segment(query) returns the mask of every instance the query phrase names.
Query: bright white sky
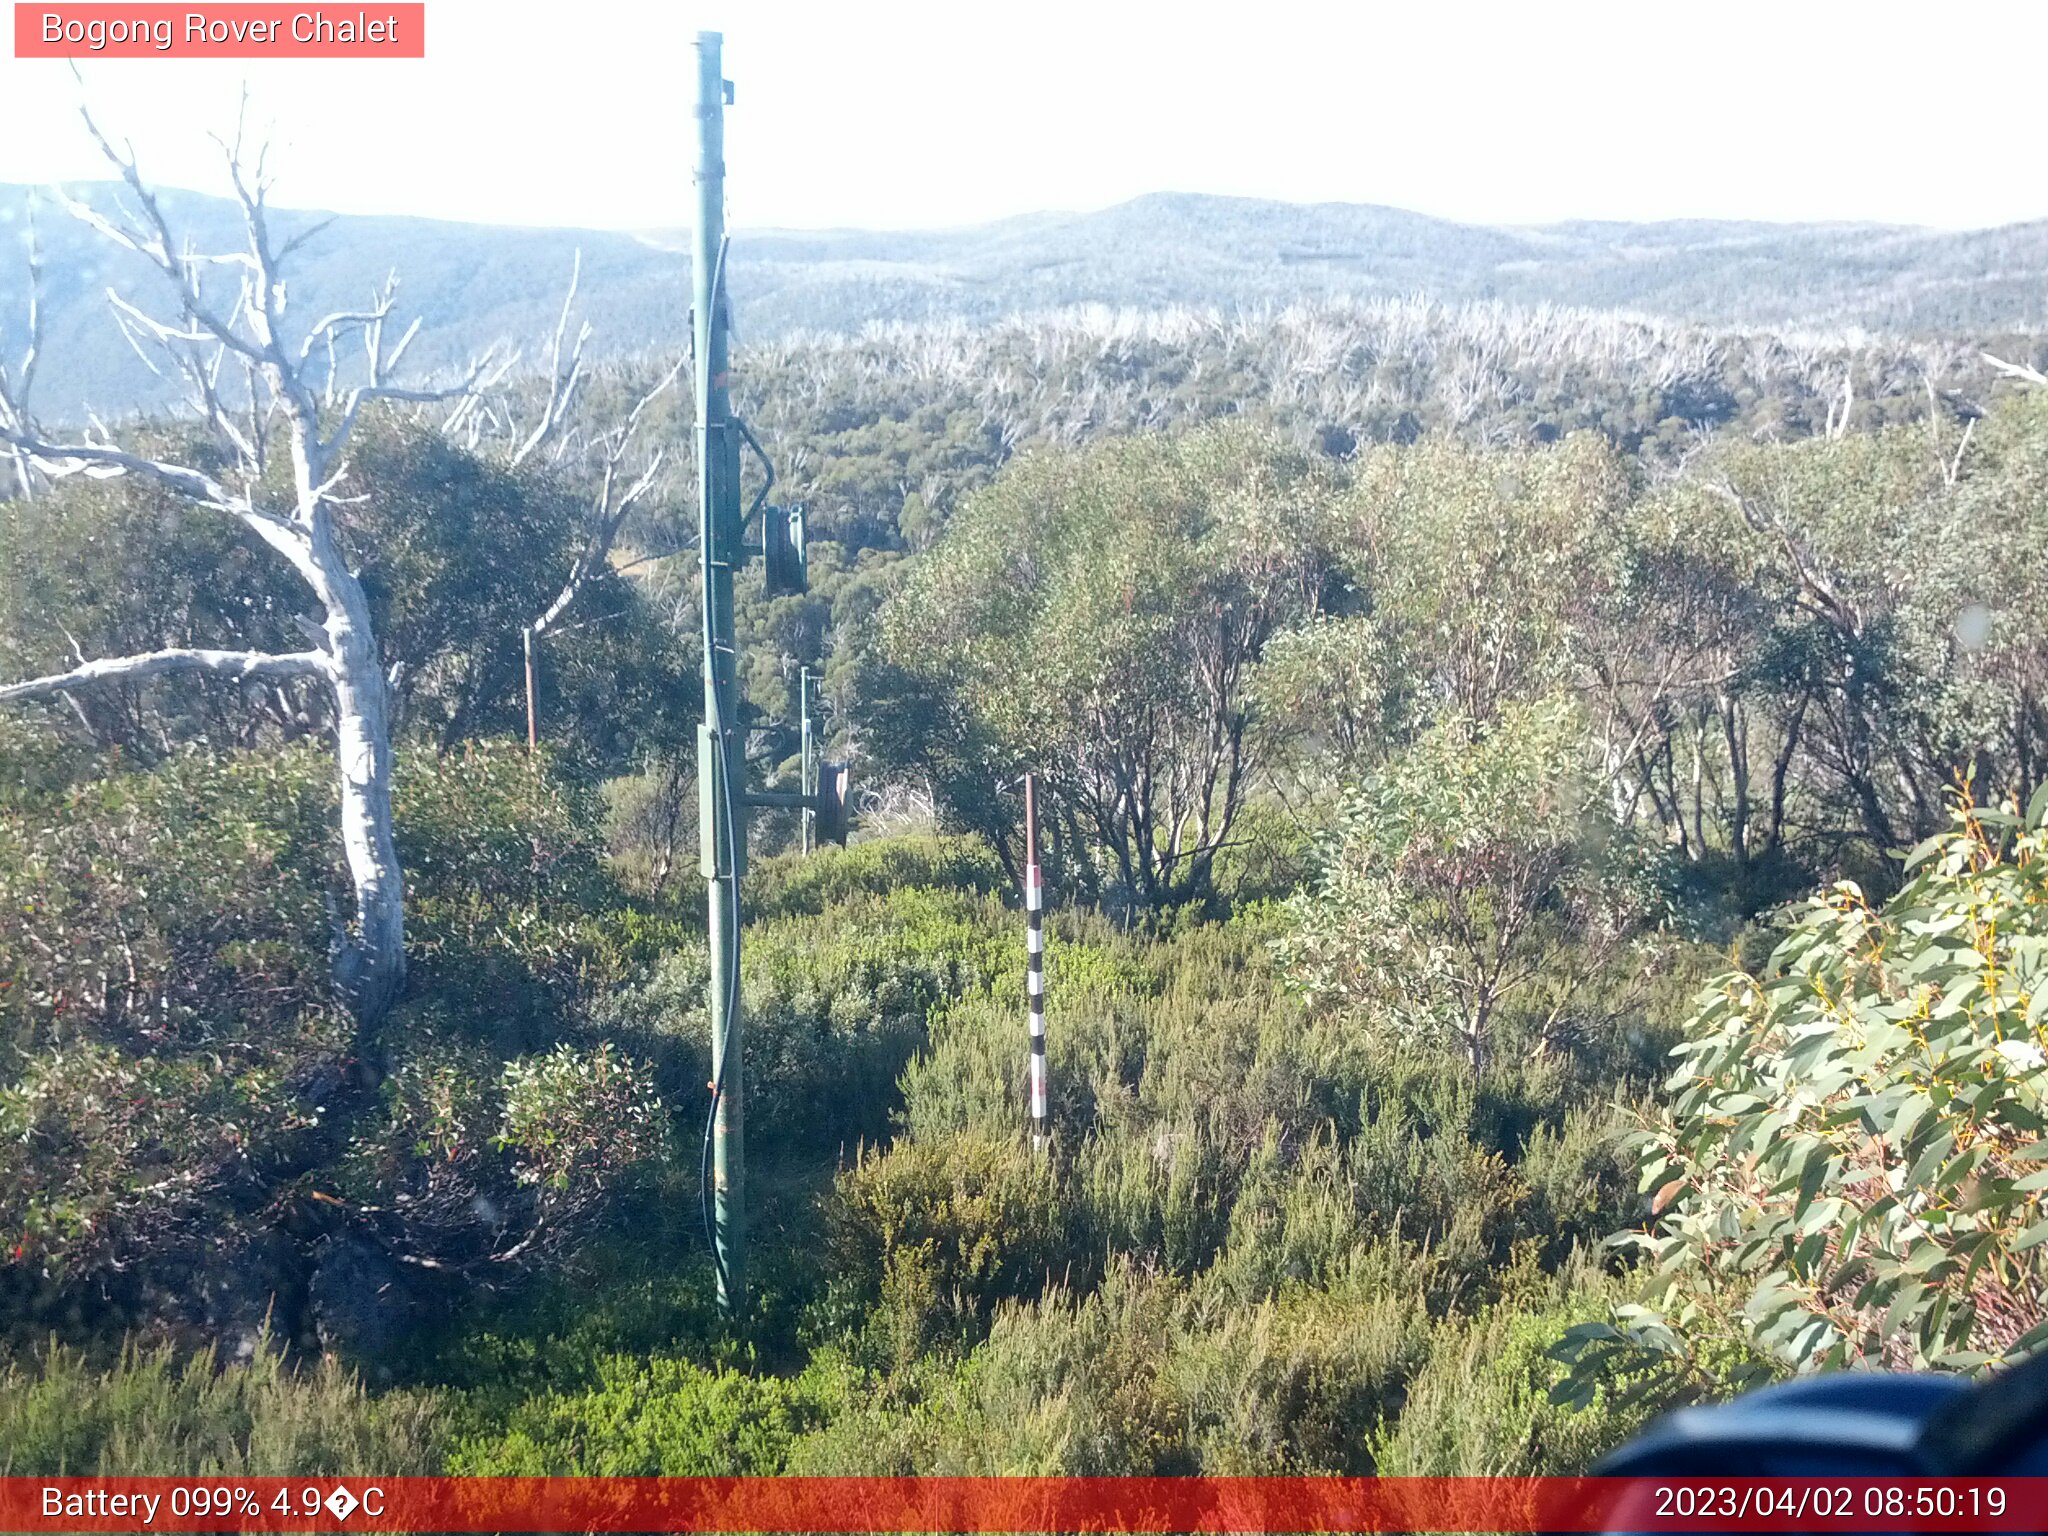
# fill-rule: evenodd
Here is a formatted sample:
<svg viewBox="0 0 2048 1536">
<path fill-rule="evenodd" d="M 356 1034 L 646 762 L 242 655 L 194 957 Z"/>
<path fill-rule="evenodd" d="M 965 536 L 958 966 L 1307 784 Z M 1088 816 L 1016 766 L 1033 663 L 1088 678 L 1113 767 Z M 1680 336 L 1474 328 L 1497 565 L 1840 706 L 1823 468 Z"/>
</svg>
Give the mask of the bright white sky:
<svg viewBox="0 0 2048 1536">
<path fill-rule="evenodd" d="M 2027 0 L 1938 5 L 1922 0 L 1601 0 L 1257 0 L 1253 3 L 1026 0 L 683 0 L 429 0 L 426 61 L 104 61 L 84 65 L 87 95 L 159 182 L 219 191 L 218 156 L 205 133 L 229 127 L 244 76 L 277 144 L 278 204 L 514 223 L 636 228 L 688 223 L 690 38 L 699 26 L 722 29 L 738 102 L 727 118 L 731 217 L 738 226 L 954 226 L 1041 209 L 1090 209 L 1159 189 L 1385 204 L 1479 222 L 1675 216 L 1885 220 L 1962 227 L 2048 217 L 2039 72 L 2048 53 L 2048 4 Z M 74 112 L 79 92 L 64 62 L 0 57 L 0 183 L 103 176 Z M 376 0 L 328 0 L 328 12 L 351 15 Z"/>
</svg>

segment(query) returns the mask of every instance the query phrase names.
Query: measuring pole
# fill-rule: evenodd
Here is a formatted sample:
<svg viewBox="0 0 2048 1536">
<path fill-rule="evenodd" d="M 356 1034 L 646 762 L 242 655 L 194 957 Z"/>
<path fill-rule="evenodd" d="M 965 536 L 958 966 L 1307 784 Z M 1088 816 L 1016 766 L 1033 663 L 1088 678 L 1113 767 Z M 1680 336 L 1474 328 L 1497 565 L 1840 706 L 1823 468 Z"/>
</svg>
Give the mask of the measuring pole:
<svg viewBox="0 0 2048 1536">
<path fill-rule="evenodd" d="M 815 795 L 816 787 L 813 776 L 813 734 L 810 710 L 810 669 L 806 666 L 800 670 L 800 714 L 801 748 L 800 778 L 801 790 L 807 799 Z M 815 812 L 807 805 L 801 814 L 801 851 L 806 856 L 812 851 Z"/>
<path fill-rule="evenodd" d="M 729 320 L 725 296 L 723 112 L 731 91 L 722 74 L 722 34 L 703 31 L 697 35 L 695 219 L 693 250 L 693 342 L 704 640 L 704 720 L 699 733 L 700 865 L 708 886 L 710 980 L 709 1004 L 714 1102 L 712 1114 L 713 1245 L 720 1308 L 737 1316 L 745 1299 L 745 1199 L 743 1036 L 738 986 L 739 884 L 745 857 L 744 734 L 737 717 L 733 572 L 745 557 L 740 501 L 739 434 L 734 430 L 729 391 Z"/>
<path fill-rule="evenodd" d="M 532 626 L 522 629 L 524 656 L 525 695 L 529 754 L 537 751 L 536 666 L 533 646 L 534 636 Z"/>
<path fill-rule="evenodd" d="M 1044 1008 L 1043 941 L 1042 915 L 1043 903 L 1042 884 L 1037 852 L 1035 778 L 1028 774 L 1024 778 L 1026 863 L 1025 876 L 1025 901 L 1027 913 L 1027 995 L 1029 1015 L 1029 1101 L 1035 1152 L 1044 1150 L 1048 1101 Z"/>
</svg>

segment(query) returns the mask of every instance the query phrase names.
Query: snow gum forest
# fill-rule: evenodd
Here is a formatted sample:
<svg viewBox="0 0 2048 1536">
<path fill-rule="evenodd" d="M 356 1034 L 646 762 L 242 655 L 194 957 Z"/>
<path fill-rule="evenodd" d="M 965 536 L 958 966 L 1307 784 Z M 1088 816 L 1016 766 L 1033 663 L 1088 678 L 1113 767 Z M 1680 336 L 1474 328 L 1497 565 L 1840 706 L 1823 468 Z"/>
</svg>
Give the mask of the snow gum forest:
<svg viewBox="0 0 2048 1536">
<path fill-rule="evenodd" d="M 403 286 L 302 304 L 284 276 L 378 230 L 275 214 L 252 153 L 218 205 L 156 192 L 111 144 L 120 191 L 42 210 L 0 317 L 0 1472 L 472 1474 L 1578 1472 L 1661 1410 L 1800 1372 L 1864 1365 L 1986 1371 L 2048 1342 L 2048 340 L 1995 294 L 1879 327 L 1302 288 L 1266 272 L 1242 303 L 1180 299 L 747 332 L 734 355 L 734 400 L 811 516 L 809 592 L 739 582 L 740 678 L 754 784 L 796 789 L 805 668 L 824 754 L 853 764 L 852 841 L 805 855 L 794 810 L 753 817 L 743 957 L 753 1294 L 742 1320 L 718 1314 L 698 1198 L 710 1044 L 695 775 L 701 633 L 689 369 L 608 320 L 607 266 L 562 260 L 499 347 L 414 309 Z M 1022 775 L 1040 806 L 1051 1125 L 1038 1153 L 1027 1120 Z M 83 249 L 133 279 L 81 319 Z M 1908 286 L 1921 246 L 1891 242 L 1883 280 Z"/>
</svg>

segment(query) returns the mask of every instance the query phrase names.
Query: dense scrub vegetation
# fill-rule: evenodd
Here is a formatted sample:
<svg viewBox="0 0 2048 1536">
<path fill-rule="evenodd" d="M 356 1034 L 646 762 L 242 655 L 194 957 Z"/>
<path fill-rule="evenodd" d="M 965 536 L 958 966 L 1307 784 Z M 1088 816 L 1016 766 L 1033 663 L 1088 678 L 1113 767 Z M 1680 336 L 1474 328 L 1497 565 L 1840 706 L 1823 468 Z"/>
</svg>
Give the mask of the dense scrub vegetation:
<svg viewBox="0 0 2048 1536">
<path fill-rule="evenodd" d="M 1728 332 L 1604 313 L 1406 300 L 1304 303 L 1259 312 L 1081 310 L 990 325 L 877 326 L 859 335 L 811 335 L 749 345 L 740 352 L 738 404 L 778 458 L 778 497 L 809 504 L 815 538 L 810 593 L 764 601 L 742 583 L 743 686 L 763 723 L 794 718 L 797 662 L 824 663 L 827 703 L 851 724 L 866 633 L 897 566 L 931 547 L 961 508 L 1013 460 L 1039 449 L 1062 451 L 1102 438 L 1227 421 L 1270 429 L 1287 446 L 1338 461 L 1376 445 L 1442 438 L 1500 450 L 1544 446 L 1583 432 L 1603 438 L 1652 481 L 1689 469 L 1696 489 L 1713 477 L 1695 463 L 1711 439 L 1786 443 L 1919 423 L 1949 445 L 1914 461 L 1926 472 L 1999 392 L 1976 344 L 1948 335 L 1907 341 L 1883 335 Z M 688 634 L 695 564 L 687 557 L 642 568 Z M 679 547 L 666 513 L 640 520 L 634 533 L 643 556 Z M 783 764 L 796 745 L 789 733 L 768 731 L 757 744 L 764 771 Z M 2001 353 L 2041 362 L 2039 338 L 1999 338 Z M 664 402 L 676 441 L 687 440 L 687 401 Z M 622 398 L 645 370 L 626 368 L 608 386 Z M 1769 538 L 1745 540 L 1753 560 L 1768 561 Z M 1690 526 L 1690 510 L 1674 510 L 1671 539 Z M 1800 514 L 1815 513 L 1826 493 L 1808 495 Z"/>
<path fill-rule="evenodd" d="M 757 354 L 764 430 L 820 513 L 813 593 L 745 604 L 759 773 L 787 774 L 795 668 L 826 667 L 832 736 L 869 786 L 855 846 L 797 859 L 789 820 L 759 819 L 743 966 L 758 1296 L 744 1329 L 715 1317 L 697 1213 L 697 1132 L 706 1108 L 705 966 L 683 748 L 694 708 L 691 599 L 663 560 L 605 572 L 542 662 L 543 751 L 523 749 L 517 637 L 576 543 L 568 472 L 515 472 L 395 418 L 366 438 L 349 526 L 402 699 L 396 821 L 409 888 L 409 980 L 394 1011 L 366 1027 L 335 1005 L 324 977 L 336 880 L 317 700 L 242 684 L 146 682 L 0 715 L 0 1437 L 15 1470 L 445 1468 L 476 1473 L 1574 1471 L 1661 1406 L 1794 1368 L 1914 1359 L 1978 1368 L 2035 1344 L 2043 1058 L 2041 785 L 2048 776 L 2048 402 L 2018 394 L 1959 411 L 1870 343 L 1849 392 L 1775 343 L 1690 359 L 1621 326 L 1513 354 L 1484 315 L 1386 309 L 1251 329 L 1000 330 L 915 353 L 903 339 Z M 292 612 L 240 540 L 124 481 L 68 481 L 0 504 L 0 674 L 63 665 L 74 650 L 282 641 Z M 1024 1131 L 1017 776 L 1040 774 L 1054 902 L 1047 957 L 1054 1136 L 1038 1156 Z M 1486 355 L 1494 371 L 1461 415 L 1451 380 Z M 654 554 L 681 541 L 655 507 L 633 533 Z M 1753 394 L 1679 397 L 1713 371 Z M 1065 367 L 1126 375 L 1083 399 Z"/>
</svg>

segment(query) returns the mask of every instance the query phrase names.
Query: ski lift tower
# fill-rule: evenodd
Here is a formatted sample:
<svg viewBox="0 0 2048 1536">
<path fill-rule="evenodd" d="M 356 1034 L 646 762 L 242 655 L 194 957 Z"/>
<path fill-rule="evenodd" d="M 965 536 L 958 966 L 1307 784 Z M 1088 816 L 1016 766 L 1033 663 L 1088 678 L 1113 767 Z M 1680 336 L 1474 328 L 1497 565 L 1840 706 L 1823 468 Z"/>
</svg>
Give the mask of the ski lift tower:
<svg viewBox="0 0 2048 1536">
<path fill-rule="evenodd" d="M 697 36 L 695 205 L 692 334 L 703 639 L 704 718 L 699 730 L 698 763 L 700 869 L 707 883 L 710 973 L 711 1103 L 704 1135 L 704 1216 L 721 1309 L 735 1318 L 744 1308 L 746 1240 L 743 1024 L 739 980 L 742 881 L 747 853 L 749 807 L 793 807 L 809 813 L 818 841 L 846 842 L 848 769 L 844 762 L 821 763 L 816 784 L 795 792 L 750 792 L 746 787 L 746 730 L 739 718 L 734 578 L 754 554 L 761 555 L 770 594 L 807 591 L 805 512 L 767 504 L 775 476 L 766 452 L 732 408 L 730 385 L 730 316 L 726 282 L 730 245 L 724 225 L 724 110 L 734 99 L 722 68 L 722 34 L 704 31 Z M 758 457 L 763 481 L 750 507 L 741 510 L 742 447 Z M 758 541 L 747 539 L 758 519 Z"/>
</svg>

